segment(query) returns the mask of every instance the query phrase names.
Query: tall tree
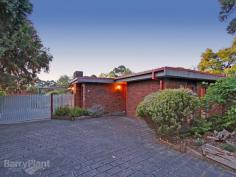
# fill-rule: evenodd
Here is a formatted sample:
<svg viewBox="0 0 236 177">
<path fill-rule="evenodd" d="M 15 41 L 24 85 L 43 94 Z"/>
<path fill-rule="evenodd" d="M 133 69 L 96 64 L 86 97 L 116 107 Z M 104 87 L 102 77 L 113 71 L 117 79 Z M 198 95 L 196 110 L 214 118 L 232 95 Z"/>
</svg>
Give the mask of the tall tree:
<svg viewBox="0 0 236 177">
<path fill-rule="evenodd" d="M 49 63 L 52 59 L 48 49 L 44 47 L 36 31 L 31 23 L 26 17 L 32 12 L 32 4 L 27 0 L 1 0 L 0 3 L 0 87 L 6 90 L 17 91 L 22 89 L 33 82 L 37 79 L 37 74 L 41 72 L 42 70 L 47 72 L 49 69 Z"/>
<path fill-rule="evenodd" d="M 221 21 L 225 21 L 229 19 L 235 10 L 236 8 L 236 0 L 219 0 L 221 6 L 221 10 L 219 14 L 219 17 Z M 233 17 L 230 21 L 228 26 L 227 29 L 228 33 L 230 34 L 234 34 L 236 31 L 236 17 Z"/>
<path fill-rule="evenodd" d="M 1 0 L 0 3 L 0 57 L 4 54 L 4 50 L 5 51 L 14 44 L 10 39 L 11 37 L 20 27 L 27 19 L 27 16 L 31 14 L 32 12 L 32 4 L 28 1 L 30 0 Z"/>
<path fill-rule="evenodd" d="M 236 37 L 233 42 L 231 47 L 222 49 L 220 50 L 215 53 L 212 49 L 206 49 L 206 50 L 202 55 L 201 61 L 200 62 L 198 66 L 198 69 L 201 71 L 206 71 L 211 73 L 220 74 L 225 74 L 229 76 L 236 76 Z"/>
<path fill-rule="evenodd" d="M 122 76 L 134 73 L 128 68 L 123 65 L 119 65 L 121 66 L 116 67 L 111 71 L 108 73 L 102 73 L 98 76 L 100 77 L 104 77 L 113 78 Z"/>
<path fill-rule="evenodd" d="M 64 75 L 60 76 L 60 77 L 57 81 L 56 85 L 60 87 L 67 88 L 69 87 L 69 83 L 71 79 L 70 78 L 70 77 L 66 75 Z"/>
</svg>

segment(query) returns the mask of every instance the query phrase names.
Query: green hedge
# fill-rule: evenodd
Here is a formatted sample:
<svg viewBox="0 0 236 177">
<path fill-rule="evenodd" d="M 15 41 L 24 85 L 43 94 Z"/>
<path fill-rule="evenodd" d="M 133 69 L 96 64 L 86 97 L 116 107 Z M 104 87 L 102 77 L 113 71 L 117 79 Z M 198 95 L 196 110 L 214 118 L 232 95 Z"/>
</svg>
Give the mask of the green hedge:
<svg viewBox="0 0 236 177">
<path fill-rule="evenodd" d="M 192 93 L 192 91 L 185 89 L 168 89 L 148 95 L 137 107 L 137 116 L 153 119 L 154 123 L 158 125 L 158 132 L 164 134 L 169 134 L 178 133 L 187 123 L 187 119 L 192 118 L 195 112 L 200 104 L 199 98 Z"/>
</svg>

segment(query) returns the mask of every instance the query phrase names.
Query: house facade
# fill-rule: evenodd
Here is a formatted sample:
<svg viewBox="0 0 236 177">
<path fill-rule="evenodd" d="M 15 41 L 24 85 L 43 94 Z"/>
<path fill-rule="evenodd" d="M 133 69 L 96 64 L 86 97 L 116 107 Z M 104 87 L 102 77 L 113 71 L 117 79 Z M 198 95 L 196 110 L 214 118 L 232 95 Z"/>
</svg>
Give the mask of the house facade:
<svg viewBox="0 0 236 177">
<path fill-rule="evenodd" d="M 151 93 L 166 89 L 185 88 L 191 89 L 195 93 L 200 96 L 204 95 L 206 91 L 206 84 L 212 83 L 221 78 L 225 75 L 217 75 L 183 68 L 169 67 L 163 67 L 155 69 L 125 76 L 116 78 L 103 78 L 91 77 L 83 76 L 83 72 L 79 72 L 71 82 L 71 89 L 75 96 L 75 105 L 84 108 L 90 108 L 96 105 L 100 105 L 104 107 L 105 111 L 108 113 L 124 113 L 128 116 L 133 117 L 136 115 L 136 110 L 137 106 L 145 97 Z M 205 84 L 201 83 L 205 82 Z"/>
</svg>

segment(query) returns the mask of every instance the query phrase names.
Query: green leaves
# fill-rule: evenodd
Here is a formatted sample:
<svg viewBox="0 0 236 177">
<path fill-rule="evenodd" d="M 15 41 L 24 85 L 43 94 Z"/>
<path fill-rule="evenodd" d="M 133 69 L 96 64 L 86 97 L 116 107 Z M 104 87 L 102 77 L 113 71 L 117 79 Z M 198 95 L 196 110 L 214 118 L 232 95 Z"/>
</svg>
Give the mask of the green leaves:
<svg viewBox="0 0 236 177">
<path fill-rule="evenodd" d="M 233 42 L 231 47 L 222 49 L 215 53 L 212 49 L 206 49 L 206 50 L 202 55 L 201 60 L 198 66 L 198 68 L 199 70 L 216 74 L 225 74 L 229 76 L 236 76 L 236 37 Z"/>
<path fill-rule="evenodd" d="M 70 77 L 66 75 L 64 75 L 60 76 L 60 77 L 57 81 L 56 85 L 60 87 L 68 88 L 69 86 Z"/>
<path fill-rule="evenodd" d="M 232 14 L 236 7 L 236 0 L 219 0 L 219 2 L 221 6 L 221 10 L 219 14 L 219 17 L 221 21 L 226 21 L 230 16 Z M 234 34 L 236 30 L 236 18 L 233 18 L 230 22 L 227 28 L 228 33 L 230 34 Z"/>
<path fill-rule="evenodd" d="M 225 78 L 217 81 L 213 84 L 212 84 L 208 87 L 207 92 L 204 98 L 204 103 L 202 107 L 207 108 L 209 104 L 211 106 L 209 107 L 214 106 L 221 105 L 224 111 L 222 116 L 216 116 L 210 117 L 206 120 L 200 120 L 199 119 L 200 123 L 204 124 L 204 122 L 211 123 L 210 130 L 217 130 L 220 131 L 224 129 L 231 131 L 235 129 L 236 129 L 236 78 Z M 199 124 L 193 131 L 197 132 L 200 131 L 203 126 Z M 203 133 L 209 131 L 209 130 L 205 130 L 201 132 Z"/>
<path fill-rule="evenodd" d="M 125 67 L 124 65 L 119 65 L 121 66 L 116 67 L 111 71 L 108 73 L 102 73 L 98 76 L 101 77 L 113 78 L 126 75 L 134 73 L 130 70 L 131 69 Z"/>
<path fill-rule="evenodd" d="M 5 96 L 6 94 L 4 91 L 0 90 L 0 96 Z"/>
<path fill-rule="evenodd" d="M 233 105 L 236 104 L 236 78 L 225 78 L 217 81 L 213 84 L 211 84 L 207 90 L 207 92 L 204 99 L 205 99 L 206 102 L 211 105 L 216 104 L 220 104 L 228 108 Z"/>
<path fill-rule="evenodd" d="M 31 23 L 27 18 L 28 15 L 32 13 L 32 4 L 27 0 L 1 0 L 0 3 L 0 76 L 0 86 L 5 90 L 10 92 L 14 91 L 15 92 L 22 89 L 26 86 L 33 82 L 37 79 L 37 74 L 42 71 L 49 71 L 49 63 L 52 59 L 52 57 L 49 53 L 49 49 L 45 48 L 42 43 L 36 31 Z"/>
<path fill-rule="evenodd" d="M 207 132 L 212 130 L 212 122 L 208 121 L 210 120 L 202 119 L 197 119 L 193 121 L 193 123 L 192 127 L 190 131 L 193 135 L 198 136 L 200 136 Z"/>
<path fill-rule="evenodd" d="M 58 116 L 66 116 L 73 117 L 88 116 L 89 114 L 90 113 L 86 110 L 79 107 L 70 108 L 68 107 L 58 107 L 55 111 L 55 115 Z"/>
</svg>

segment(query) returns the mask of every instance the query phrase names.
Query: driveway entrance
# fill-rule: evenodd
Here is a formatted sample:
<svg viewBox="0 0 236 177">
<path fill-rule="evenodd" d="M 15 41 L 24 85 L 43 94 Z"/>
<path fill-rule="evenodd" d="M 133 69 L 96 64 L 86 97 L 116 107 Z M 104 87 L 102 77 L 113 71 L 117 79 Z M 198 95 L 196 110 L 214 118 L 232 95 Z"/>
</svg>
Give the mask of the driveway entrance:
<svg viewBox="0 0 236 177">
<path fill-rule="evenodd" d="M 82 176 L 86 177 L 93 176 L 109 177 L 114 176 L 119 177 L 126 176 L 137 177 L 141 176 L 176 177 L 235 177 L 236 173 L 231 172 L 206 161 L 195 158 L 189 155 L 180 153 L 176 151 L 169 149 L 165 146 L 157 143 L 155 137 L 154 132 L 141 120 L 124 117 L 106 117 L 102 118 L 73 121 L 62 121 L 56 120 L 9 125 L 0 125 L 0 176 L 48 176 L 52 177 L 65 176 Z M 18 164 L 23 162 L 29 162 L 29 160 L 36 162 L 31 166 L 27 164 L 24 166 Z M 16 166 L 12 166 L 15 162 Z"/>
</svg>

